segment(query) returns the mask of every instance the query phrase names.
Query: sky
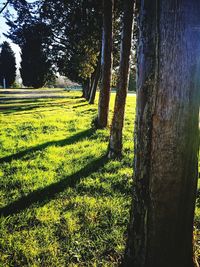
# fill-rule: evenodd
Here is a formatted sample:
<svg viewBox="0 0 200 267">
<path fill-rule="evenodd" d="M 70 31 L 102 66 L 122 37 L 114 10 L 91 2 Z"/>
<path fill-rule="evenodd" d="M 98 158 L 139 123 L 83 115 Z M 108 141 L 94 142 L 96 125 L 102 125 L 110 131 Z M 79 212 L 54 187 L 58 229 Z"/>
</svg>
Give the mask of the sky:
<svg viewBox="0 0 200 267">
<path fill-rule="evenodd" d="M 12 8 L 8 6 L 3 13 L 0 14 L 0 43 L 1 45 L 3 41 L 5 41 L 9 42 L 15 54 L 16 58 L 17 67 L 19 70 L 20 60 L 21 62 L 20 54 L 20 50 L 19 46 L 13 43 L 12 42 L 11 40 L 6 38 L 3 34 L 3 33 L 7 33 L 9 29 L 9 28 L 6 24 L 4 17 L 4 15 L 7 9 L 8 10 L 12 10 Z M 4 3 L 5 3 L 5 0 L 0 0 L 0 8 L 2 8 Z"/>
<path fill-rule="evenodd" d="M 4 12 L 0 14 L 0 44 L 4 41 L 5 41 L 9 42 L 15 54 L 16 58 L 17 68 L 19 69 L 21 59 L 20 54 L 20 50 L 19 46 L 13 43 L 12 42 L 11 40 L 6 38 L 3 34 L 4 33 L 8 32 L 9 28 L 6 24 L 4 17 L 5 12 L 8 10 L 12 12 L 12 7 L 8 5 L 8 6 L 4 11 Z M 0 0 L 0 10 L 3 7 L 6 0 Z M 34 2 L 34 0 L 27 0 L 27 2 Z"/>
</svg>

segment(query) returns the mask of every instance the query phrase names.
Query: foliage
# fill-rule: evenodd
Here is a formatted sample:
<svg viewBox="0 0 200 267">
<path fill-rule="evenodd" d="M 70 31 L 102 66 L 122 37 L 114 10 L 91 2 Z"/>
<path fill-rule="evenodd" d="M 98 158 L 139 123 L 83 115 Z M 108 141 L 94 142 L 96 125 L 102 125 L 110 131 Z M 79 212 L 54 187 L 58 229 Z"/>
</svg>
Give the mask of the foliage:
<svg viewBox="0 0 200 267">
<path fill-rule="evenodd" d="M 7 23 L 10 28 L 10 32 L 7 36 L 20 45 L 19 36 L 24 36 L 24 27 L 30 28 L 32 24 L 39 23 L 46 25 L 46 29 L 41 36 L 46 36 L 45 40 L 42 40 L 43 47 L 45 54 L 51 62 L 51 66 L 63 75 L 80 84 L 85 85 L 91 77 L 95 70 L 100 52 L 101 48 L 102 22 L 102 2 L 98 0 L 93 1 L 89 0 L 70 0 L 66 1 L 62 0 L 55 1 L 51 0 L 35 1 L 32 4 L 24 0 L 19 0 L 15 1 L 10 1 L 17 12 L 17 18 L 7 15 Z M 117 0 L 115 4 L 114 15 L 114 41 L 113 45 L 114 61 L 113 65 L 115 70 L 119 66 L 121 19 L 121 11 L 122 1 Z M 34 51 L 30 44 L 21 51 L 25 53 L 26 63 L 30 57 L 35 59 L 38 57 L 31 55 L 30 50 Z M 30 66 L 27 68 L 23 68 L 26 76 L 26 69 L 29 74 Z M 34 37 L 40 33 L 40 31 L 32 36 L 34 42 Z M 39 55 L 39 62 L 41 57 Z"/>
<path fill-rule="evenodd" d="M 2 46 L 1 44 L 0 62 L 0 83 L 3 87 L 3 79 L 5 78 L 6 83 L 6 87 L 9 87 L 14 83 L 16 75 L 16 66 L 15 55 L 8 42 L 3 42 Z"/>
<path fill-rule="evenodd" d="M 101 48 L 102 22 L 102 1 L 95 0 L 95 1 L 88 0 L 76 1 L 71 0 L 67 1 L 59 0 L 60 1 L 46 0 L 41 5 L 41 16 L 50 23 L 52 28 L 54 41 L 52 45 L 53 47 L 52 51 L 55 56 L 55 62 L 57 62 L 58 68 L 61 74 L 67 76 L 73 81 L 81 84 L 85 84 L 95 70 Z M 114 59 L 114 70 L 119 66 L 120 43 L 121 1 L 117 0 L 115 5 L 114 16 L 114 34 L 115 38 L 113 47 Z"/>
<path fill-rule="evenodd" d="M 101 2 L 96 0 L 94 1 L 87 0 L 79 1 L 71 1 L 73 0 L 65 1 L 61 0 L 59 1 L 45 0 L 41 6 L 41 15 L 44 20 L 50 22 L 53 33 L 52 51 L 54 55 L 54 60 L 57 64 L 60 74 L 64 75 L 71 79 L 72 81 L 84 84 L 91 76 L 97 63 L 97 60 L 100 49 L 101 31 Z"/>
<path fill-rule="evenodd" d="M 21 58 L 22 58 L 20 71 L 24 86 L 32 86 L 36 88 L 42 87 L 46 82 L 50 80 L 51 76 L 53 76 L 51 65 L 52 64 L 48 57 L 48 55 L 45 50 L 43 46 L 44 43 L 45 33 L 47 33 L 46 25 L 41 23 L 37 23 L 23 28 L 23 38 L 25 38 L 25 42 L 22 46 L 21 52 Z"/>
<path fill-rule="evenodd" d="M 15 81 L 12 85 L 12 88 L 14 88 L 18 89 L 22 87 L 20 83 L 19 85 L 19 83 Z"/>
<path fill-rule="evenodd" d="M 12 41 L 20 46 L 21 50 L 21 58 L 22 58 L 20 71 L 24 86 L 30 86 L 36 88 L 44 86 L 47 81 L 51 80 L 54 75 L 53 63 L 51 59 L 51 55 L 49 47 L 50 43 L 51 30 L 49 26 L 42 21 L 39 14 L 35 13 L 35 5 L 27 4 L 25 0 L 23 4 L 18 5 L 14 2 L 13 4 L 17 11 L 17 16 L 14 20 L 11 16 L 7 15 L 7 23 L 10 28 L 9 32 L 6 36 L 12 40 Z"/>
</svg>

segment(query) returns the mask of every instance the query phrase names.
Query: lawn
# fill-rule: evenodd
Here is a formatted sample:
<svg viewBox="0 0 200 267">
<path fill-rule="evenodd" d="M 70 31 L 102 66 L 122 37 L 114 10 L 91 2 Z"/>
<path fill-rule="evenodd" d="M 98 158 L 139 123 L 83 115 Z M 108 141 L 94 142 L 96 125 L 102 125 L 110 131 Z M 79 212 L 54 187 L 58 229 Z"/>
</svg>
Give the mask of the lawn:
<svg viewBox="0 0 200 267">
<path fill-rule="evenodd" d="M 124 156 L 121 161 L 113 160 L 107 160 L 105 156 L 107 149 L 109 134 L 109 129 L 94 131 L 90 123 L 97 113 L 97 103 L 90 105 L 81 98 L 81 92 L 70 92 L 62 91 L 51 93 L 51 99 L 44 95 L 31 94 L 27 91 L 20 94 L 0 94 L 0 162 L 1 166 L 0 171 L 1 188 L 0 209 L 1 214 L 0 225 L 0 235 L 1 243 L 0 266 L 34 266 L 51 267 L 72 266 L 118 266 L 121 261 L 125 245 L 126 232 L 129 216 L 133 169 L 133 133 L 136 99 L 135 95 L 129 95 L 127 101 L 124 137 Z M 200 218 L 200 208 L 196 208 L 196 227 Z M 113 107 L 115 93 L 111 95 L 111 107 Z M 197 238 L 198 230 L 195 231 L 196 247 L 198 247 Z M 110 120 L 113 114 L 110 110 Z"/>
</svg>

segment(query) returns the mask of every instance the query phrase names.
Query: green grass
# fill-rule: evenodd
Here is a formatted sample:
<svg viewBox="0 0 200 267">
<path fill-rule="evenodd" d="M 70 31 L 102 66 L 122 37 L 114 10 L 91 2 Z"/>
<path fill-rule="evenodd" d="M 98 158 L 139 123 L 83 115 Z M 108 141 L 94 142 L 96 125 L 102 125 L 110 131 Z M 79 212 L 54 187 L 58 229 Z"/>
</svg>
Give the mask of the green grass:
<svg viewBox="0 0 200 267">
<path fill-rule="evenodd" d="M 1 186 L 0 202 L 2 215 L 0 228 L 1 244 L 1 259 L 0 266 L 109 266 L 118 266 L 124 251 L 126 229 L 128 221 L 131 193 L 133 152 L 133 127 L 135 103 L 135 97 L 132 96 L 128 98 L 124 154 L 124 158 L 121 162 L 115 161 L 108 161 L 105 156 L 108 143 L 109 129 L 94 132 L 90 125 L 97 111 L 97 105 L 88 105 L 81 97 L 81 92 L 63 92 L 65 98 L 53 99 L 29 99 L 5 100 L 0 106 L 1 110 L 0 115 L 1 127 L 0 132 L 1 168 L 0 172 Z M 113 105 L 114 95 L 111 100 Z"/>
<path fill-rule="evenodd" d="M 8 100 L 1 101 L 0 108 L 0 120 L 1 124 L 0 131 L 0 178 L 1 182 L 0 203 L 2 216 L 0 220 L 0 233 L 1 243 L 0 266 L 39 266 L 46 267 L 77 266 L 118 266 L 121 260 L 124 251 L 126 232 L 128 222 L 131 196 L 133 155 L 133 130 L 136 100 L 135 96 L 128 96 L 127 102 L 124 138 L 124 156 L 121 162 L 114 160 L 108 161 L 105 156 L 107 149 L 109 133 L 109 129 L 94 131 L 91 127 L 91 122 L 97 112 L 97 104 L 89 105 L 81 98 L 81 92 L 63 92 L 62 96 L 66 98 L 37 98 L 23 99 L 23 93 L 21 98 L 14 100 L 14 95 Z M 196 220 L 200 219 L 200 208 L 196 208 Z M 113 107 L 115 93 L 111 95 L 111 106 Z M 110 120 L 113 115 L 110 111 Z"/>
</svg>

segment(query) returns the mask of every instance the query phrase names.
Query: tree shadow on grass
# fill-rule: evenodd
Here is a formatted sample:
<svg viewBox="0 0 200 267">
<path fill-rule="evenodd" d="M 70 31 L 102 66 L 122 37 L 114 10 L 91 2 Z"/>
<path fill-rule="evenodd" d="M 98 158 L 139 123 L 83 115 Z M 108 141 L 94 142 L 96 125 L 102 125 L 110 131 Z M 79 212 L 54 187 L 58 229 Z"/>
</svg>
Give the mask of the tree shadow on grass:
<svg viewBox="0 0 200 267">
<path fill-rule="evenodd" d="M 62 147 L 63 146 L 72 144 L 82 140 L 87 137 L 89 137 L 93 135 L 94 131 L 95 130 L 91 128 L 76 134 L 67 138 L 56 141 L 50 141 L 34 147 L 32 147 L 20 152 L 18 152 L 14 154 L 0 158 L 0 163 L 9 162 L 13 161 L 11 160 L 16 160 L 20 159 L 30 153 L 42 150 L 50 146 L 54 146 L 53 145 Z"/>
<path fill-rule="evenodd" d="M 23 99 L 25 100 L 15 101 L 10 100 L 12 101 L 7 100 L 9 101 L 0 101 L 1 106 L 2 104 L 7 105 L 7 104 L 11 105 L 18 104 L 27 104 L 31 103 L 35 104 L 36 102 L 38 103 L 47 102 L 42 100 L 40 102 L 40 99 Z"/>
<path fill-rule="evenodd" d="M 38 108 L 45 108 L 45 106 L 41 105 L 35 105 L 35 104 L 31 106 L 26 107 L 28 106 L 21 106 L 17 107 L 17 106 L 10 108 L 11 107 L 1 108 L 0 106 L 0 112 L 2 109 L 2 113 L 5 114 L 10 114 L 18 112 L 21 112 L 34 110 Z"/>
<path fill-rule="evenodd" d="M 40 95 L 34 96 L 30 95 L 32 96 L 26 95 L 28 96 L 20 97 L 22 96 L 18 97 L 13 97 L 9 96 L 4 97 L 0 97 L 0 103 L 3 103 L 5 101 L 14 101 L 25 100 L 28 99 L 26 100 L 34 99 L 32 100 L 39 99 L 82 99 L 82 96 L 58 96 L 44 95 L 46 96 Z"/>
<path fill-rule="evenodd" d="M 72 108 L 74 109 L 82 107 L 88 106 L 88 103 L 86 102 L 82 104 L 74 105 Z"/>
<path fill-rule="evenodd" d="M 69 176 L 68 176 L 60 181 L 52 184 L 44 188 L 39 189 L 35 191 L 34 191 L 26 196 L 24 196 L 10 204 L 0 209 L 0 215 L 3 216 L 7 216 L 19 213 L 19 212 L 24 210 L 30 207 L 32 204 L 37 203 L 38 207 L 43 205 L 49 201 L 55 198 L 57 194 L 63 192 L 66 188 L 73 187 L 80 182 L 81 179 L 85 178 L 94 172 L 96 172 L 108 162 L 107 156 L 103 156 L 91 162 L 83 168 L 77 172 Z"/>
<path fill-rule="evenodd" d="M 26 111 L 31 111 L 40 108 L 57 107 L 63 107 L 63 105 L 69 105 L 69 103 L 68 102 L 56 103 L 58 102 L 52 103 L 53 102 L 47 103 L 44 101 L 38 101 L 35 103 L 32 102 L 32 101 L 28 102 L 33 104 L 26 106 L 28 105 L 18 105 L 6 106 L 7 103 L 4 104 L 4 106 L 0 106 L 0 112 L 3 114 L 10 114 L 22 112 L 24 113 Z M 83 103 L 83 105 L 82 102 L 86 102 L 84 100 L 80 99 L 80 100 L 76 102 L 80 105 L 76 106 L 78 107 L 87 105 L 87 103 Z M 20 102 L 15 103 L 18 104 L 20 104 Z M 13 102 L 12 104 L 14 104 Z M 26 102 L 25 104 L 27 104 Z M 79 104 L 80 102 L 81 104 Z M 45 109 L 44 111 L 46 111 Z M 74 109 L 74 106 L 73 107 Z M 40 111 L 41 113 L 41 110 Z"/>
<path fill-rule="evenodd" d="M 67 92 L 63 89 L 45 89 L 47 90 L 41 89 L 35 89 L 25 88 L 21 90 L 12 89 L 14 90 L 6 90 L 2 89 L 0 93 L 2 94 L 9 95 L 9 94 L 14 95 L 26 94 L 30 95 L 39 94 L 48 94 L 48 93 L 52 94 Z"/>
</svg>

